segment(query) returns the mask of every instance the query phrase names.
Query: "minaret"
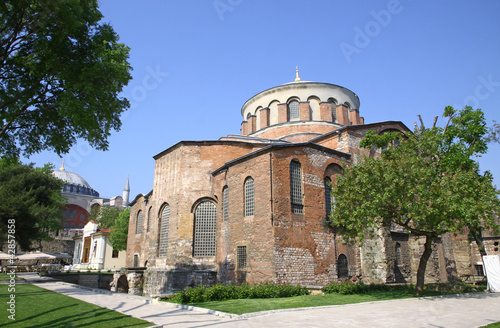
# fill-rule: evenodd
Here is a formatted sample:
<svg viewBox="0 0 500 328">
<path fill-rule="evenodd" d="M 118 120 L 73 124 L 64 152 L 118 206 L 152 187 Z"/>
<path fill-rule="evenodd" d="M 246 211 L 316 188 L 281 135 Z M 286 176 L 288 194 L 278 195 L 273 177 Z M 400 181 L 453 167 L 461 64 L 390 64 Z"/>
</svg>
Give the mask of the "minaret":
<svg viewBox="0 0 500 328">
<path fill-rule="evenodd" d="M 129 176 L 127 176 L 127 178 L 125 186 L 123 190 L 123 205 L 124 207 L 128 206 L 129 200 L 130 191 L 129 180 Z"/>
</svg>

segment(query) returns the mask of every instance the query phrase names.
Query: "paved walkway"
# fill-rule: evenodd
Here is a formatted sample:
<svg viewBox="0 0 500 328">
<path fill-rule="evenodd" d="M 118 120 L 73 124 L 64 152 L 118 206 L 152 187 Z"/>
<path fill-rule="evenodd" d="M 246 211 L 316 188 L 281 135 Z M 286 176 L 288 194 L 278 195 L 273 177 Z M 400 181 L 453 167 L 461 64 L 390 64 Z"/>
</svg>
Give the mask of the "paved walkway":
<svg viewBox="0 0 500 328">
<path fill-rule="evenodd" d="M 302 309 L 282 310 L 256 313 L 239 316 L 231 316 L 204 309 L 196 308 L 186 309 L 174 304 L 154 302 L 151 298 L 121 294 L 87 288 L 46 278 L 41 278 L 34 274 L 23 274 L 18 274 L 34 285 L 129 315 L 152 322 L 152 326 L 163 327 L 229 327 L 257 328 L 296 327 L 304 328 L 327 327 L 406 327 L 462 327 L 466 328 L 479 327 L 494 322 L 500 322 L 500 294 L 478 293 L 439 297 L 386 301 Z"/>
</svg>

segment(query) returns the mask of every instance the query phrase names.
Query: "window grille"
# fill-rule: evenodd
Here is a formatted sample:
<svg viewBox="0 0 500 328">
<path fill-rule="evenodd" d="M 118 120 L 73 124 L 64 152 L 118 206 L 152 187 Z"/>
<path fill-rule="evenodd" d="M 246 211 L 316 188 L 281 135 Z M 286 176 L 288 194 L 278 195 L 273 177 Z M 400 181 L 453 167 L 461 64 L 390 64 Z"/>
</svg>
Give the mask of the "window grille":
<svg viewBox="0 0 500 328">
<path fill-rule="evenodd" d="M 253 178 L 250 177 L 245 180 L 245 187 L 244 185 L 245 191 L 245 216 L 253 216 L 254 214 L 254 182 Z"/>
<path fill-rule="evenodd" d="M 223 220 L 226 221 L 229 219 L 229 197 L 228 188 L 226 185 L 223 190 Z"/>
<path fill-rule="evenodd" d="M 149 232 L 151 227 L 151 221 L 152 211 L 152 207 L 150 207 L 148 211 L 147 226 L 147 232 Z"/>
<path fill-rule="evenodd" d="M 195 212 L 195 222 L 194 247 L 193 256 L 215 256 L 216 244 L 216 207 L 211 201 L 204 201 L 197 206 Z"/>
<path fill-rule="evenodd" d="M 169 227 L 170 207 L 167 203 L 162 210 L 160 227 L 159 256 L 164 258 L 167 254 L 168 239 Z"/>
<path fill-rule="evenodd" d="M 137 215 L 137 223 L 136 232 L 137 234 L 141 234 L 142 232 L 143 214 L 142 211 L 140 210 Z"/>
<path fill-rule="evenodd" d="M 291 101 L 288 106 L 289 108 L 289 120 L 298 119 L 300 118 L 299 104 L 298 101 Z"/>
<path fill-rule="evenodd" d="M 348 263 L 346 255 L 342 254 L 340 254 L 338 258 L 337 266 L 337 270 L 338 278 L 344 278 L 348 277 Z"/>
<path fill-rule="evenodd" d="M 484 276 L 484 274 L 483 265 L 479 264 L 480 265 L 475 265 L 475 275 L 478 276 Z"/>
<path fill-rule="evenodd" d="M 395 257 L 396 265 L 401 265 L 403 264 L 402 259 L 401 251 L 401 247 L 400 243 L 396 243 L 395 248 Z"/>
<path fill-rule="evenodd" d="M 138 267 L 139 263 L 139 259 L 137 254 L 134 254 L 133 259 L 133 267 Z"/>
<path fill-rule="evenodd" d="M 240 270 L 245 270 L 247 267 L 247 250 L 246 246 L 237 246 L 237 269 Z"/>
<path fill-rule="evenodd" d="M 291 194 L 292 214 L 303 214 L 302 186 L 301 165 L 297 161 L 292 161 L 290 165 L 291 189 Z"/>
<path fill-rule="evenodd" d="M 331 187 L 332 182 L 330 178 L 326 177 L 324 180 L 325 198 L 325 202 L 326 214 L 328 218 L 331 214 L 333 207 L 332 207 L 334 203 L 333 201 L 333 197 L 331 193 L 332 191 L 332 185 Z"/>
</svg>

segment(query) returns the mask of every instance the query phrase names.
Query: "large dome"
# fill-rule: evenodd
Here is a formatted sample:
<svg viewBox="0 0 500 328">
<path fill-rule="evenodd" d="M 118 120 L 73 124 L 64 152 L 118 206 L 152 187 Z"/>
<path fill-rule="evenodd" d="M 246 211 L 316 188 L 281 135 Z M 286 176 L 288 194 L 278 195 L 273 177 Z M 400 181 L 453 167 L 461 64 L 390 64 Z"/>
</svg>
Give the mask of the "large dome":
<svg viewBox="0 0 500 328">
<path fill-rule="evenodd" d="M 65 170 L 64 165 L 64 161 L 61 168 L 52 172 L 53 176 L 60 179 L 64 181 L 65 183 L 63 190 L 63 192 L 67 192 L 81 194 L 86 195 L 99 196 L 98 192 L 92 189 L 88 182 L 79 175 L 75 173 L 71 172 Z"/>
</svg>

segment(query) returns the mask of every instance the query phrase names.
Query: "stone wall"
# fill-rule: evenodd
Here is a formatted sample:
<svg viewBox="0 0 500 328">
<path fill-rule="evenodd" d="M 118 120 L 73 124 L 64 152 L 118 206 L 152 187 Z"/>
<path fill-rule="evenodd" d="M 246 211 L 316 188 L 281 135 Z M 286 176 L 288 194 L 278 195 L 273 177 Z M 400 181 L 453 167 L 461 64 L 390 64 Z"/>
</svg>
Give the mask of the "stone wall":
<svg viewBox="0 0 500 328">
<path fill-rule="evenodd" d="M 113 280 L 113 273 L 66 273 L 63 272 L 59 273 L 51 273 L 50 276 L 56 279 L 66 282 L 88 287 L 95 288 L 105 289 L 110 290 L 111 286 L 110 284 Z"/>
</svg>

